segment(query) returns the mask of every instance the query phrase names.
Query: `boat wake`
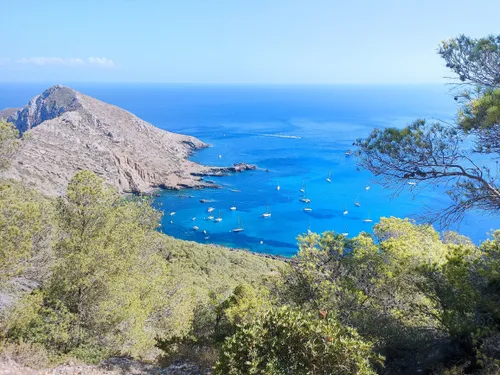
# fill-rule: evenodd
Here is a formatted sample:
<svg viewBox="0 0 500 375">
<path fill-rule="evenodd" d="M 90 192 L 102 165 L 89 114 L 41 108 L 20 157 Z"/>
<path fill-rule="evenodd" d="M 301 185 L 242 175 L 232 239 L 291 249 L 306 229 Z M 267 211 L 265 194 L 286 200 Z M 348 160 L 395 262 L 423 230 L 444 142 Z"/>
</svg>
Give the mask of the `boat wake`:
<svg viewBox="0 0 500 375">
<path fill-rule="evenodd" d="M 287 135 L 285 135 L 280 133 L 278 134 L 256 134 L 260 136 L 271 137 L 283 138 L 292 139 L 299 139 L 303 138 L 301 136 Z"/>
</svg>

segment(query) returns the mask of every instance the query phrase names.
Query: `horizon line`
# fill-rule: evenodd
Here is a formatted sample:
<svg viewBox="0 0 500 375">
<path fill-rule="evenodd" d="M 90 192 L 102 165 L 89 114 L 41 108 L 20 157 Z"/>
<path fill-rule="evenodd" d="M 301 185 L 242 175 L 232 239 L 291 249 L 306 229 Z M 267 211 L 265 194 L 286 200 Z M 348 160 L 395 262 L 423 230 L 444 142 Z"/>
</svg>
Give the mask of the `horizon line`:
<svg viewBox="0 0 500 375">
<path fill-rule="evenodd" d="M 48 84 L 50 87 L 58 84 L 64 85 L 71 84 L 126 84 L 171 85 L 181 85 L 192 86 L 196 85 L 205 86 L 211 85 L 226 86 L 335 86 L 333 85 L 342 86 L 377 85 L 434 85 L 453 84 L 454 82 L 448 78 L 443 78 L 444 81 L 408 82 L 180 82 L 146 81 L 82 81 L 60 80 L 52 82 L 46 81 L 0 81 L 0 85 L 7 84 Z"/>
</svg>

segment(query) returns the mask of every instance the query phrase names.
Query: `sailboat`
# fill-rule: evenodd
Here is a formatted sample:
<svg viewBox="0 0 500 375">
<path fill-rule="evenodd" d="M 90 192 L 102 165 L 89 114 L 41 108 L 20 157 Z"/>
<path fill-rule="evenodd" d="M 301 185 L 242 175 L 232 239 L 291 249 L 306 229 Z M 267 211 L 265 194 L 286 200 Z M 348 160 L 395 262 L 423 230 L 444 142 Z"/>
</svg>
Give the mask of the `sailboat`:
<svg viewBox="0 0 500 375">
<path fill-rule="evenodd" d="M 219 209 L 218 216 L 219 217 L 215 218 L 214 222 L 221 222 L 222 220 L 222 218 L 220 214 L 220 210 Z"/>
<path fill-rule="evenodd" d="M 357 197 L 354 203 L 354 204 L 356 207 L 360 207 L 361 206 L 358 199 Z"/>
<path fill-rule="evenodd" d="M 348 211 L 345 205 L 344 208 L 343 215 L 347 215 L 348 213 Z"/>
<path fill-rule="evenodd" d="M 310 203 L 312 201 L 304 195 L 306 195 L 306 191 L 304 186 L 303 193 L 303 197 L 299 198 L 299 201 L 306 203 Z"/>
<path fill-rule="evenodd" d="M 267 218 L 271 217 L 271 213 L 269 205 L 267 205 L 267 207 L 266 212 L 261 215 L 263 218 Z"/>
<path fill-rule="evenodd" d="M 302 185 L 300 189 L 300 192 L 305 193 L 305 185 L 303 182 Z"/>
<path fill-rule="evenodd" d="M 233 211 L 237 209 L 237 206 L 236 208 L 234 201 L 233 204 L 230 208 L 231 211 Z"/>
<path fill-rule="evenodd" d="M 373 221 L 370 217 L 370 214 L 368 210 L 368 213 L 367 218 L 363 219 L 363 222 L 366 223 L 371 223 Z"/>
<path fill-rule="evenodd" d="M 330 171 L 327 178 L 326 179 L 327 182 L 330 183 L 331 183 L 331 171 Z"/>
<path fill-rule="evenodd" d="M 238 226 L 231 231 L 236 232 L 240 232 L 244 231 L 244 229 L 243 225 L 241 221 L 241 220 L 240 216 L 238 219 Z"/>
<path fill-rule="evenodd" d="M 345 237 L 347 237 L 349 235 L 348 230 L 348 228 L 346 224 L 345 231 L 342 233 L 341 234 Z"/>
</svg>

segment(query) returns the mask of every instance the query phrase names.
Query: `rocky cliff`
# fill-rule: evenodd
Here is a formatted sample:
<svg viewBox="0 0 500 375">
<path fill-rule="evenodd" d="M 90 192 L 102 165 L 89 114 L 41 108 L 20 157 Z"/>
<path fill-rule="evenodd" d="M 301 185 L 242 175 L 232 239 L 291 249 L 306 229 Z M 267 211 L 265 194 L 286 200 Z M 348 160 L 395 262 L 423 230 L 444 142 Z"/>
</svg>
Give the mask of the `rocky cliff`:
<svg viewBox="0 0 500 375">
<path fill-rule="evenodd" d="M 216 175 L 253 168 L 244 164 L 228 168 L 206 167 L 187 160 L 188 156 L 195 150 L 209 146 L 196 138 L 161 130 L 118 107 L 105 103 L 64 86 L 56 85 L 31 100 L 28 105 L 14 112 L 10 111 L 7 121 L 13 123 L 24 136 L 19 149 L 14 158 L 10 169 L 2 173 L 2 177 L 17 179 L 34 186 L 48 195 L 63 195 L 68 182 L 78 170 L 89 169 L 103 178 L 120 192 L 148 192 L 155 188 L 207 187 L 214 185 L 203 180 L 203 175 Z"/>
</svg>

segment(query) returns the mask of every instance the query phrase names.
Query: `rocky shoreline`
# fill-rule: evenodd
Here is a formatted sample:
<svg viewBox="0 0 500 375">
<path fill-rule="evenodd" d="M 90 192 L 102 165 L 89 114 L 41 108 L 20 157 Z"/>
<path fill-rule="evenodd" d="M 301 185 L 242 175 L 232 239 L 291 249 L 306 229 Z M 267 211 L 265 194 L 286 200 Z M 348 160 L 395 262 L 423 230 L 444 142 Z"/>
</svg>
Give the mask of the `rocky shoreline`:
<svg viewBox="0 0 500 375">
<path fill-rule="evenodd" d="M 77 171 L 84 169 L 91 170 L 121 193 L 140 193 L 151 194 L 159 189 L 210 188 L 221 188 L 216 184 L 203 179 L 208 176 L 219 176 L 256 169 L 252 164 L 240 163 L 226 167 L 204 166 L 189 160 L 189 156 L 197 150 L 210 146 L 194 137 L 174 133 L 159 129 L 121 108 L 105 103 L 64 86 L 56 85 L 35 97 L 22 109 L 7 109 L 0 112 L 0 117 L 14 124 L 24 136 L 19 148 L 12 160 L 10 169 L 2 173 L 0 177 L 19 180 L 49 196 L 63 195 L 69 181 Z"/>
</svg>

